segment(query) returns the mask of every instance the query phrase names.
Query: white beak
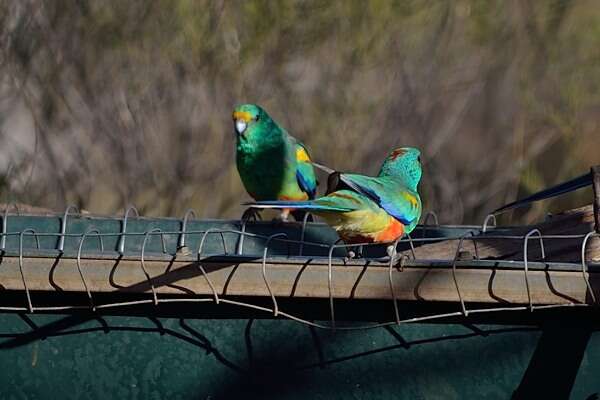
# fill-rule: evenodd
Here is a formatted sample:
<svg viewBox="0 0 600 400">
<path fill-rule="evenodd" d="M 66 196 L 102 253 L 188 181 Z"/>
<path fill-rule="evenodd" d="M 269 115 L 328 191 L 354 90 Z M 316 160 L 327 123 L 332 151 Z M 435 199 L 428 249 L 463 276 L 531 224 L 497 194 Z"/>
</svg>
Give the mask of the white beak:
<svg viewBox="0 0 600 400">
<path fill-rule="evenodd" d="M 247 123 L 243 120 L 241 119 L 237 119 L 235 122 L 235 129 L 238 134 L 241 135 L 243 134 L 247 127 Z"/>
</svg>

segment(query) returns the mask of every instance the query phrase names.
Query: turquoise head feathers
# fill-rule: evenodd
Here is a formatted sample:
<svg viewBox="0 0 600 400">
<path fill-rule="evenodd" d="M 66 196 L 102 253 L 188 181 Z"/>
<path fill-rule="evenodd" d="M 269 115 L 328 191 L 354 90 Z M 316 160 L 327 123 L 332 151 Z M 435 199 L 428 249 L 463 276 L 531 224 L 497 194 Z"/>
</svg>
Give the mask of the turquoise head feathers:
<svg viewBox="0 0 600 400">
<path fill-rule="evenodd" d="M 383 163 L 378 176 L 389 176 L 399 178 L 406 187 L 412 191 L 416 191 L 422 175 L 422 170 L 420 152 L 417 148 L 407 147 L 404 147 L 393 150 Z"/>
</svg>

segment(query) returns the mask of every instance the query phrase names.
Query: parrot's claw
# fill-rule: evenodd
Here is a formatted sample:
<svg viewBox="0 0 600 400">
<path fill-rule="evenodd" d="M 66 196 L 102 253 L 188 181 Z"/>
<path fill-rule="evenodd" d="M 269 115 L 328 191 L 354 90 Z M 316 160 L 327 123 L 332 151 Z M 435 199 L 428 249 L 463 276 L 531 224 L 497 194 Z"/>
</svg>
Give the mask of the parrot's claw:
<svg viewBox="0 0 600 400">
<path fill-rule="evenodd" d="M 256 221 L 262 220 L 262 218 L 258 209 L 250 207 L 251 208 L 246 209 L 242 215 L 241 220 L 247 222 L 251 220 Z"/>
<path fill-rule="evenodd" d="M 345 263 L 353 259 L 358 259 L 363 257 L 362 248 L 362 246 L 359 246 L 347 251 L 347 255 L 344 259 Z"/>
<path fill-rule="evenodd" d="M 376 259 L 376 261 L 381 262 L 389 263 L 391 260 L 392 264 L 396 264 L 401 257 L 397 252 L 395 246 L 391 245 L 386 248 L 386 250 L 387 256 L 381 257 Z"/>
<path fill-rule="evenodd" d="M 397 251 L 395 245 L 391 245 L 386 248 L 386 253 L 388 254 L 389 260 L 392 264 L 396 264 L 400 258 L 400 256 Z"/>
<path fill-rule="evenodd" d="M 346 257 L 344 257 L 344 263 L 348 263 L 348 262 L 356 257 L 356 253 L 354 252 L 355 251 L 349 250 Z"/>
<path fill-rule="evenodd" d="M 391 245 L 386 248 L 386 252 L 390 258 L 393 258 L 397 256 L 397 252 L 395 246 L 393 245 Z"/>
<path fill-rule="evenodd" d="M 288 209 L 284 209 L 278 217 L 272 219 L 272 223 L 280 225 L 288 222 L 290 210 Z"/>
</svg>

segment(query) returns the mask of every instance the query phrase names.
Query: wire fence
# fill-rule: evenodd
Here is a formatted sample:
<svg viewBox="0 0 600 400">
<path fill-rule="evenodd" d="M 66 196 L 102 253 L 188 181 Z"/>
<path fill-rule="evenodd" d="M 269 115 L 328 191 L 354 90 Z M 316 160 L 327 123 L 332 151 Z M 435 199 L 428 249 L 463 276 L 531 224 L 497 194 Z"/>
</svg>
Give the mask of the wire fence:
<svg viewBox="0 0 600 400">
<path fill-rule="evenodd" d="M 523 235 L 489 234 L 497 228 L 493 214 L 487 217 L 477 231 L 471 231 L 456 237 L 424 237 L 427 229 L 439 226 L 436 213 L 425 214 L 421 237 L 405 237 L 384 245 L 388 246 L 388 256 L 369 260 L 374 263 L 369 268 L 388 268 L 390 295 L 395 317 L 389 321 L 358 326 L 339 326 L 336 320 L 334 292 L 333 265 L 340 261 L 333 255 L 336 249 L 364 248 L 377 245 L 370 242 L 350 245 L 337 242 L 332 244 L 305 241 L 307 218 L 302 221 L 300 240 L 291 239 L 284 233 L 264 235 L 248 232 L 246 228 L 247 221 L 240 221 L 241 229 L 225 229 L 187 230 L 188 222 L 196 214 L 192 209 L 186 212 L 181 222 L 181 229 L 169 231 L 153 228 L 143 232 L 127 232 L 127 225 L 131 218 L 141 217 L 134 206 L 127 208 L 121 221 L 121 230 L 117 232 L 101 232 L 97 229 L 89 228 L 83 233 L 67 233 L 69 216 L 80 213 L 75 207 L 69 206 L 62 215 L 59 233 L 36 232 L 32 227 L 13 232 L 7 231 L 7 222 L 11 216 L 8 211 L 4 212 L 0 245 L 3 256 L 7 251 L 7 237 L 18 237 L 18 267 L 27 303 L 23 306 L 1 306 L 0 311 L 33 313 L 37 311 L 50 312 L 83 309 L 95 312 L 138 305 L 155 305 L 170 303 L 208 303 L 233 305 L 271 314 L 275 318 L 282 317 L 313 327 L 332 330 L 362 330 L 410 323 L 439 320 L 455 317 L 466 317 L 477 314 L 516 311 L 535 311 L 555 308 L 586 307 L 597 305 L 597 299 L 589 278 L 586 250 L 591 238 L 600 236 L 596 231 L 574 235 L 544 235 L 536 228 Z M 475 250 L 475 260 L 481 260 L 477 248 L 477 242 L 483 239 L 522 241 L 522 269 L 528 300 L 526 305 L 493 306 L 480 308 L 468 308 L 457 275 L 457 266 L 465 241 L 471 241 Z M 268 253 L 275 241 L 287 246 L 287 257 L 302 257 L 308 246 L 326 249 L 329 319 L 328 323 L 319 323 L 305 319 L 282 310 L 272 286 L 267 265 L 274 260 Z M 427 259 L 416 259 L 414 250 L 416 245 L 435 242 L 441 240 L 455 240 L 457 244 L 453 258 L 447 260 L 451 267 L 453 282 L 459 302 L 458 311 L 425 315 L 402 319 L 399 312 L 398 297 L 395 291 L 394 276 L 402 276 L 405 267 L 416 262 L 427 262 Z M 31 291 L 24 269 L 24 241 L 25 237 L 34 237 L 36 249 L 40 249 L 40 237 L 58 238 L 55 257 L 62 257 L 65 251 L 65 238 L 79 238 L 76 257 L 77 271 L 88 300 L 88 305 L 68 304 L 53 306 L 33 305 Z M 591 301 L 550 304 L 534 304 L 530 287 L 530 264 L 528 248 L 532 240 L 539 242 L 541 261 L 546 260 L 545 240 L 581 240 L 581 258 L 579 263 L 569 263 L 579 272 Z M 143 238 L 138 260 L 150 290 L 150 298 L 138 300 L 102 303 L 96 301 L 82 267 L 83 250 L 86 239 L 97 243 L 96 253 L 123 256 L 126 252 L 126 240 L 131 237 Z M 266 241 L 260 258 L 262 279 L 271 300 L 271 306 L 265 306 L 237 300 L 219 293 L 201 262 L 206 257 L 205 245 L 210 235 L 219 235 L 223 258 L 244 256 L 244 238 L 258 238 Z M 162 255 L 177 256 L 180 250 L 187 247 L 187 239 L 192 235 L 200 235 L 199 245 L 193 257 L 198 261 L 194 263 L 210 288 L 212 294 L 206 298 L 195 295 L 177 298 L 160 297 L 152 278 L 146 267 L 146 261 L 151 254 L 146 250 L 150 237 L 160 236 Z M 224 234 L 236 234 L 238 239 L 235 251 L 229 252 Z M 167 253 L 166 237 L 176 238 L 177 253 Z M 118 238 L 116 249 L 106 249 L 104 241 L 108 237 Z M 409 244 L 409 254 L 397 254 L 399 244 Z M 298 254 L 291 254 L 291 245 L 297 245 Z M 435 224 L 427 224 L 432 218 Z M 477 233 L 487 233 L 483 237 Z"/>
</svg>

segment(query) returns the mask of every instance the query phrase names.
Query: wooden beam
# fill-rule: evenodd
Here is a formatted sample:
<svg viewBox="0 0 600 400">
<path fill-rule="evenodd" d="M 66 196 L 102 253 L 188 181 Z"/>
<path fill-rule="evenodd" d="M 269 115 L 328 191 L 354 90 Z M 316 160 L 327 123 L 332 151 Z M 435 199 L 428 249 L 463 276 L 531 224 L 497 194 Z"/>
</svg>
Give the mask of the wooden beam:
<svg viewBox="0 0 600 400">
<path fill-rule="evenodd" d="M 497 230 L 492 229 L 485 233 L 477 236 L 477 250 L 473 241 L 468 236 L 463 242 L 463 249 L 473 255 L 478 254 L 481 259 L 523 260 L 523 241 L 522 237 L 533 229 L 537 229 L 544 235 L 581 235 L 576 238 L 545 239 L 544 244 L 546 256 L 546 261 L 580 262 L 583 236 L 593 230 L 595 217 L 592 205 L 583 207 L 548 216 L 545 221 L 535 225 L 504 228 Z M 454 239 L 423 245 L 416 248 L 415 253 L 417 259 L 439 259 L 452 260 L 455 254 L 459 239 Z M 585 258 L 589 261 L 600 261 L 600 238 L 592 237 L 588 244 Z M 528 256 L 530 260 L 539 260 L 541 254 L 538 240 L 532 236 L 529 246 Z M 521 237 L 517 239 L 494 239 L 498 235 L 507 235 Z M 410 251 L 406 251 L 405 254 L 410 255 Z"/>
<path fill-rule="evenodd" d="M 261 262 L 247 262 L 234 263 L 204 261 L 200 264 L 187 261 L 147 260 L 144 264 L 158 295 L 176 294 L 194 296 L 211 296 L 213 292 L 198 265 L 202 265 L 219 296 L 270 296 L 263 278 Z M 466 302 L 528 304 L 524 270 L 515 269 L 471 268 L 457 268 L 456 277 L 463 298 Z M 275 296 L 290 298 L 329 298 L 328 266 L 321 261 L 266 263 L 266 275 Z M 398 300 L 421 301 L 444 301 L 455 302 L 459 299 L 451 267 L 406 267 L 402 272 L 394 268 L 392 274 L 394 295 Z M 143 271 L 139 260 L 84 259 L 80 265 L 89 289 L 93 292 L 151 293 L 151 286 Z M 388 267 L 377 265 L 354 265 L 332 265 L 332 296 L 341 299 L 392 299 Z M 556 271 L 530 270 L 528 276 L 533 304 L 591 303 L 591 296 L 580 271 Z M 83 292 L 84 288 L 75 259 L 62 258 L 24 257 L 23 270 L 29 290 L 49 292 Z M 24 290 L 17 257 L 5 256 L 0 265 L 0 285 L 3 290 Z M 592 272 L 589 277 L 592 288 L 600 288 L 600 273 Z M 600 291 L 596 289 L 596 297 L 600 297 Z"/>
</svg>

